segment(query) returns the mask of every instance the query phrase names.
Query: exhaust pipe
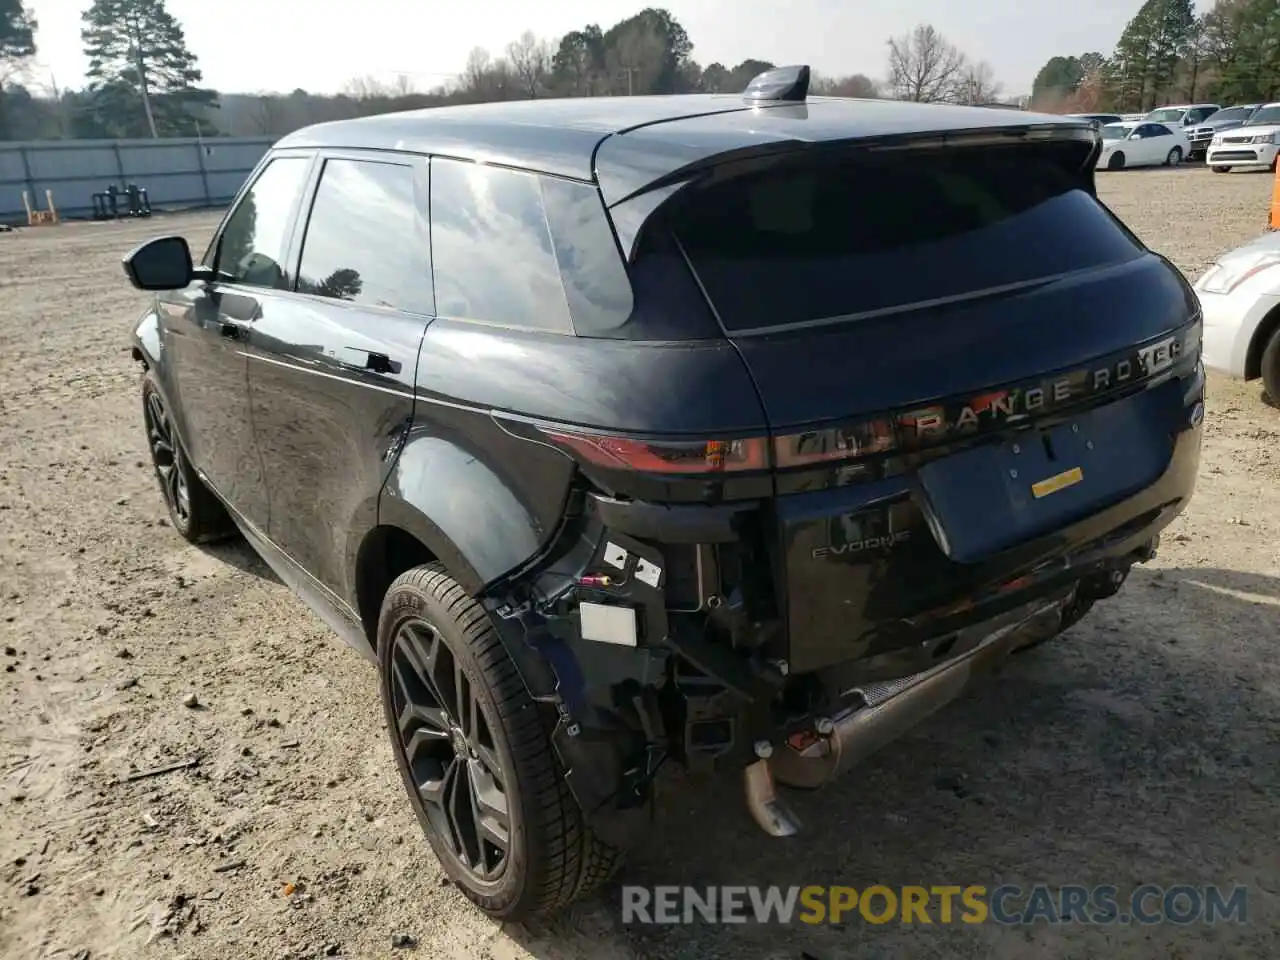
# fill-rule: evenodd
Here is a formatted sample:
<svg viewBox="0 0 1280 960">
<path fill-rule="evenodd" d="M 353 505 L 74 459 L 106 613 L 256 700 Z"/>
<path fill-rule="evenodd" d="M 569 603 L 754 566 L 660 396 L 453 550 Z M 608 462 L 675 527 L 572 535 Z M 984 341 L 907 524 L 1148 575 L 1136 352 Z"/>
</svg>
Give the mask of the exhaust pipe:
<svg viewBox="0 0 1280 960">
<path fill-rule="evenodd" d="M 783 800 L 777 797 L 774 781 L 768 759 L 761 758 L 744 769 L 744 785 L 748 809 L 759 826 L 770 836 L 779 837 L 793 836 L 799 832 L 801 824 Z"/>
<path fill-rule="evenodd" d="M 1060 599 L 1038 608 L 1013 623 L 997 629 L 974 648 L 934 668 L 898 680 L 868 684 L 858 690 L 863 702 L 817 724 L 819 738 L 801 751 L 785 744 L 766 760 L 757 761 L 748 771 L 767 762 L 772 776 L 785 785 L 809 789 L 820 787 L 895 739 L 956 698 L 966 688 L 973 677 L 1005 660 L 1015 649 L 1044 640 L 1061 629 L 1064 600 Z"/>
</svg>

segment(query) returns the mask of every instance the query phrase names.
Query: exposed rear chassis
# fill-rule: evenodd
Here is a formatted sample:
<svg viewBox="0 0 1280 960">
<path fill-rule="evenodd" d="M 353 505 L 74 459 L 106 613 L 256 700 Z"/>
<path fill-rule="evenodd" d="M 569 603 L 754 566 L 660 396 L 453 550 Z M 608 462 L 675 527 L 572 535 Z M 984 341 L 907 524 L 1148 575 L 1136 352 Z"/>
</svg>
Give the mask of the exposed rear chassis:
<svg viewBox="0 0 1280 960">
<path fill-rule="evenodd" d="M 818 723 L 818 737 L 800 750 L 786 744 L 777 750 L 761 745 L 761 758 L 744 770 L 744 782 L 748 807 L 754 819 L 769 835 L 788 836 L 798 831 L 799 821 L 774 791 L 774 778 L 788 785 L 810 789 L 822 786 L 880 748 L 893 741 L 961 694 L 973 679 L 998 667 L 1016 650 L 1051 637 L 1062 629 L 1066 612 L 1076 597 L 1074 588 L 1057 597 L 1027 604 L 993 624 L 983 624 L 970 630 L 991 630 L 977 645 L 939 665 L 900 680 L 870 684 L 856 691 L 856 702 Z"/>
</svg>

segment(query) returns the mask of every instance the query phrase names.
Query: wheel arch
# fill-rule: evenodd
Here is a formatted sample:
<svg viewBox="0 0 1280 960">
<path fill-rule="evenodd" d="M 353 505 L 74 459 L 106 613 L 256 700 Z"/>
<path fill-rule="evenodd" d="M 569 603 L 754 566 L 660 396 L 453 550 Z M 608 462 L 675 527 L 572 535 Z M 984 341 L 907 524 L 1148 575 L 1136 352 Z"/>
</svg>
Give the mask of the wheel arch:
<svg viewBox="0 0 1280 960">
<path fill-rule="evenodd" d="M 1261 377 L 1261 364 L 1262 356 L 1268 342 L 1280 327 L 1280 306 L 1275 306 L 1260 320 L 1251 337 L 1246 353 L 1244 368 L 1244 376 L 1246 380 L 1253 380 Z"/>
</svg>

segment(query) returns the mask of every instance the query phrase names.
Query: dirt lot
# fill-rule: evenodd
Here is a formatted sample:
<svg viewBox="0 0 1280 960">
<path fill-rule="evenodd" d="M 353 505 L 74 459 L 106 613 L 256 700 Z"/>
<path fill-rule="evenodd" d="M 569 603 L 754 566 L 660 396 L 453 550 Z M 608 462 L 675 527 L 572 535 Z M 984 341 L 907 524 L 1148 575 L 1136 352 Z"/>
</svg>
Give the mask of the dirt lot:
<svg viewBox="0 0 1280 960">
<path fill-rule="evenodd" d="M 393 936 L 412 936 L 419 956 L 492 960 L 589 958 L 1106 957 L 1280 956 L 1280 726 L 1280 674 L 1274 651 L 1280 628 L 1280 413 L 1260 402 L 1260 388 L 1213 380 L 1199 495 L 1166 537 L 1160 558 L 1060 642 L 1031 655 L 829 791 L 795 801 L 811 831 L 790 842 L 768 840 L 750 823 L 733 782 L 666 782 L 652 842 L 634 856 L 623 878 L 637 884 L 982 883 L 1248 884 L 1246 926 L 1051 928 L 872 926 L 857 920 L 837 928 L 623 926 L 616 887 L 538 930 L 492 926 L 446 884 L 404 801 L 381 723 L 373 671 L 337 641 L 240 543 L 203 551 L 184 545 L 169 527 L 144 452 L 136 373 L 125 344 L 130 320 L 142 302 L 120 275 L 119 255 L 149 234 L 176 230 L 203 245 L 217 218 L 203 213 L 128 225 L 68 225 L 0 235 L 0 710 L 0 957 L 397 957 Z M 1201 169 L 1101 175 L 1103 197 L 1146 241 L 1194 275 L 1217 253 L 1261 231 L 1271 178 L 1254 175 L 1214 176 Z M 199 767 L 128 783 L 127 774 L 200 754 Z"/>
</svg>

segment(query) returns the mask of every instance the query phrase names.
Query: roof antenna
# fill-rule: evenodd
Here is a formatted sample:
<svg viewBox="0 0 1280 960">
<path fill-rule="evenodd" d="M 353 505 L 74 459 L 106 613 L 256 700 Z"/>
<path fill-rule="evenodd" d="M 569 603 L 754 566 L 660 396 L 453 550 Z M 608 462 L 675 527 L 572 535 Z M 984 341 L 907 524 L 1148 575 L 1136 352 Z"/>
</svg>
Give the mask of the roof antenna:
<svg viewBox="0 0 1280 960">
<path fill-rule="evenodd" d="M 773 69 L 760 74 L 751 80 L 743 94 L 743 100 L 749 103 L 790 102 L 805 102 L 809 88 L 811 71 L 809 65 L 792 65 Z"/>
</svg>

